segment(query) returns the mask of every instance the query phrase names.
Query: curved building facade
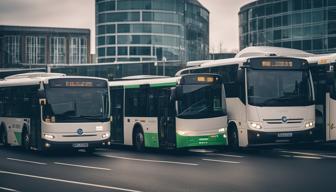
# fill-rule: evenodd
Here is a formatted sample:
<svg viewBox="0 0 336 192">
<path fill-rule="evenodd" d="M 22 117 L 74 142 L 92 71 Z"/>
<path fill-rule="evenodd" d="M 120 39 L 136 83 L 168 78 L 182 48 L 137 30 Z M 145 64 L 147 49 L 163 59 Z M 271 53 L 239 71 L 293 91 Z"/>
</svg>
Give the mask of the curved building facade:
<svg viewBox="0 0 336 192">
<path fill-rule="evenodd" d="M 291 48 L 303 50 L 314 53 L 327 53 L 336 52 L 336 0 L 258 0 L 241 7 L 239 14 L 240 49 L 250 46 L 271 46 Z"/>
<path fill-rule="evenodd" d="M 201 60 L 207 58 L 209 53 L 209 11 L 196 0 L 96 0 L 96 45 L 97 58 L 99 63 L 119 62 L 156 62 L 160 65 L 174 66 L 179 67 L 187 61 L 194 60 Z"/>
</svg>

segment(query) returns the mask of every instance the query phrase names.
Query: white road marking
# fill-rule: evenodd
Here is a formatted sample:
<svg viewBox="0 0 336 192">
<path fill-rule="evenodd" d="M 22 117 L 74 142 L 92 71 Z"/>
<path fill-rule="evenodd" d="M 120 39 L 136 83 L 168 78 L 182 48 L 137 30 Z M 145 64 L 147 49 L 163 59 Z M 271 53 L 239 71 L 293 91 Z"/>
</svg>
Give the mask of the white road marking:
<svg viewBox="0 0 336 192">
<path fill-rule="evenodd" d="M 323 159 L 321 157 L 311 156 L 296 155 L 281 155 L 284 157 L 290 158 L 294 158 L 307 159 L 319 160 Z"/>
<path fill-rule="evenodd" d="M 0 187 L 0 190 L 2 190 L 14 192 L 20 192 L 17 190 L 13 189 L 4 187 Z"/>
<path fill-rule="evenodd" d="M 153 160 L 149 159 L 145 159 L 131 158 L 118 156 L 106 155 L 101 155 L 100 153 L 100 156 L 111 158 L 121 159 L 125 160 L 136 161 L 146 162 L 159 163 L 174 164 L 183 165 L 194 166 L 198 166 L 198 164 L 190 163 L 181 162 L 169 161 Z"/>
<path fill-rule="evenodd" d="M 50 181 L 54 181 L 58 182 L 67 183 L 79 185 L 94 187 L 98 188 L 115 190 L 131 192 L 141 192 L 141 191 L 130 189 L 117 187 L 111 186 L 101 185 L 89 183 L 80 182 L 76 181 L 66 180 L 54 178 L 49 177 L 45 177 L 33 175 L 19 173 L 13 172 L 4 171 L 0 170 L 0 174 L 4 174 L 11 175 L 19 176 L 32 178 L 46 180 Z"/>
<path fill-rule="evenodd" d="M 308 156 L 314 156 L 328 158 L 336 159 L 336 156 L 331 155 L 327 155 L 315 153 L 300 152 L 296 151 L 289 151 L 283 150 L 279 152 L 294 154 Z"/>
<path fill-rule="evenodd" d="M 213 162 L 226 163 L 234 164 L 238 164 L 241 162 L 233 161 L 226 161 L 222 160 L 210 159 L 201 159 L 204 161 L 209 161 Z"/>
<path fill-rule="evenodd" d="M 7 158 L 8 160 L 21 162 L 34 164 L 43 165 L 47 165 L 47 163 L 32 161 L 20 159 L 11 158 Z"/>
<path fill-rule="evenodd" d="M 244 156 L 236 155 L 227 154 L 217 153 L 209 153 L 205 155 L 214 156 L 220 156 L 227 157 L 240 158 L 244 158 Z"/>
<path fill-rule="evenodd" d="M 102 170 L 109 171 L 112 169 L 99 167 L 88 166 L 75 164 L 71 164 L 58 162 L 54 162 L 54 164 L 58 165 L 69 166 L 82 168 L 93 169 Z"/>
</svg>

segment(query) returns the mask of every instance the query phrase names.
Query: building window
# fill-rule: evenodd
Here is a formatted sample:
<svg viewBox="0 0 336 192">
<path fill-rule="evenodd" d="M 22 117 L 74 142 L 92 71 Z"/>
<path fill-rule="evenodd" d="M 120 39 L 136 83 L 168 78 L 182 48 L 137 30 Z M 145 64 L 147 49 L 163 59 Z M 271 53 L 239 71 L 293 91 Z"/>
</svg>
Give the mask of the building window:
<svg viewBox="0 0 336 192">
<path fill-rule="evenodd" d="M 87 49 L 88 45 L 87 38 L 83 37 L 71 37 L 70 40 L 70 64 L 74 64 L 87 63 L 87 57 L 88 51 Z"/>
<path fill-rule="evenodd" d="M 27 36 L 26 39 L 26 53 L 27 63 L 30 64 L 45 64 L 46 62 L 46 39 L 45 37 L 33 36 Z"/>
<path fill-rule="evenodd" d="M 5 62 L 9 64 L 16 64 L 20 63 L 20 36 L 5 36 L 3 39 L 4 43 L 3 44 L 4 47 L 3 48 L 5 56 Z"/>
<path fill-rule="evenodd" d="M 65 44 L 65 38 L 63 37 L 51 37 L 50 40 L 50 60 L 51 64 L 64 64 L 66 63 L 65 58 L 66 53 Z"/>
</svg>

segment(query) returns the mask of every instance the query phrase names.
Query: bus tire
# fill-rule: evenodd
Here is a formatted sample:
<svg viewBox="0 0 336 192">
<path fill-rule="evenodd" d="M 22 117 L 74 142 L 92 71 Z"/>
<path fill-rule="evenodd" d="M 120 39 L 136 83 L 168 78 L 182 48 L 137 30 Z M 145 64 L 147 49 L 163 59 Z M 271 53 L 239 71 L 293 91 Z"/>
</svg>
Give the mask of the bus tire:
<svg viewBox="0 0 336 192">
<path fill-rule="evenodd" d="M 0 143 L 4 145 L 2 146 L 6 146 L 4 147 L 8 146 L 8 139 L 6 130 L 4 125 L 2 124 L 0 127 Z"/>
<path fill-rule="evenodd" d="M 142 128 L 140 126 L 136 126 L 133 133 L 133 145 L 135 150 L 139 152 L 140 152 L 144 151 L 145 147 L 144 142 L 145 142 L 144 135 Z"/>
<path fill-rule="evenodd" d="M 21 141 L 22 139 L 22 144 L 21 144 L 23 148 L 23 149 L 28 150 L 30 150 L 30 146 L 31 142 L 30 141 L 30 137 L 28 132 L 26 128 L 24 128 L 22 133 L 22 137 Z"/>
<path fill-rule="evenodd" d="M 234 151 L 239 150 L 239 142 L 238 131 L 235 125 L 233 124 L 232 123 L 229 127 L 228 132 L 228 138 L 229 148 Z"/>
</svg>

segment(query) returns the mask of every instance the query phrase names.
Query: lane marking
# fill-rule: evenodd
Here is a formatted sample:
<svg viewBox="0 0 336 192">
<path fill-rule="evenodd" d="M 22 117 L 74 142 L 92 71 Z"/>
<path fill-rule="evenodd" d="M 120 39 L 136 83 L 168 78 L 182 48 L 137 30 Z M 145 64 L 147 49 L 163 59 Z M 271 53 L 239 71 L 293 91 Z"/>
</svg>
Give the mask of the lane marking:
<svg viewBox="0 0 336 192">
<path fill-rule="evenodd" d="M 7 160 L 15 161 L 20 162 L 28 163 L 42 165 L 47 165 L 47 163 L 32 161 L 27 160 L 12 158 L 7 158 Z"/>
<path fill-rule="evenodd" d="M 290 158 L 294 158 L 307 159 L 319 160 L 323 159 L 321 157 L 311 156 L 296 155 L 281 155 L 284 157 Z"/>
<path fill-rule="evenodd" d="M 209 159 L 201 159 L 204 161 L 209 161 L 213 162 L 226 163 L 234 164 L 238 164 L 241 162 L 233 161 L 227 161 L 223 160 Z"/>
<path fill-rule="evenodd" d="M 64 163 L 58 162 L 54 162 L 54 164 L 58 165 L 67 166 L 75 167 L 84 168 L 91 169 L 102 170 L 109 171 L 112 169 L 99 167 L 89 166 L 74 164 Z"/>
<path fill-rule="evenodd" d="M 13 189 L 4 187 L 0 187 L 1 190 L 9 191 L 14 192 L 20 192 L 17 190 Z"/>
<path fill-rule="evenodd" d="M 308 156 L 314 156 L 328 158 L 336 159 L 336 156 L 331 155 L 327 155 L 315 153 L 300 152 L 298 151 L 289 151 L 283 150 L 279 152 L 294 154 Z"/>
<path fill-rule="evenodd" d="M 215 153 L 209 153 L 205 155 L 212 156 L 219 156 L 228 157 L 239 158 L 243 158 L 246 156 L 234 155 L 229 154 Z"/>
<path fill-rule="evenodd" d="M 0 170 L 0 174 L 4 174 L 11 175 L 19 176 L 32 178 L 46 180 L 50 181 L 54 181 L 58 182 L 67 183 L 79 185 L 94 187 L 98 188 L 116 190 L 120 191 L 135 192 L 141 192 L 141 191 L 130 189 L 117 187 L 111 186 L 101 185 L 89 183 L 75 181 L 59 179 L 55 178 L 38 176 L 34 175 L 25 174 L 13 172 L 4 171 Z"/>
<path fill-rule="evenodd" d="M 111 158 L 127 160 L 134 161 L 146 162 L 159 163 L 173 164 L 184 165 L 193 166 L 197 166 L 200 164 L 190 163 L 181 162 L 169 161 L 153 160 L 149 159 L 145 159 L 131 158 L 118 156 L 106 155 L 99 155 L 101 156 Z"/>
</svg>

